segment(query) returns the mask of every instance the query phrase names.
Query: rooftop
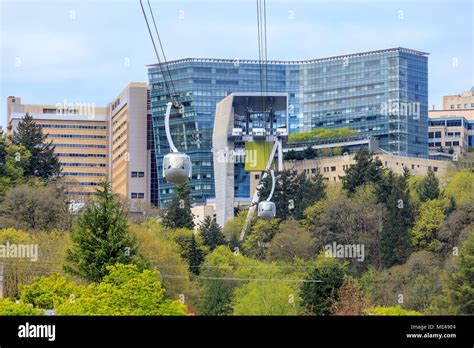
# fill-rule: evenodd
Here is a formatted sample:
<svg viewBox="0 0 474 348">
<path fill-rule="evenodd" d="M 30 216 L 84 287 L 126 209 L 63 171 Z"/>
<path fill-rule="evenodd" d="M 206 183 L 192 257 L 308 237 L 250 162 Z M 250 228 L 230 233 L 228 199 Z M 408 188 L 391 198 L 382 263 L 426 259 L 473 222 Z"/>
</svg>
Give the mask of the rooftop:
<svg viewBox="0 0 474 348">
<path fill-rule="evenodd" d="M 330 61 L 354 57 L 366 56 L 385 53 L 388 52 L 397 52 L 395 51 L 421 56 L 427 56 L 429 53 L 401 47 L 397 47 L 395 48 L 391 48 L 371 51 L 361 52 L 344 55 L 334 56 L 330 57 L 305 60 L 283 61 L 274 60 L 264 61 L 263 63 L 272 64 L 306 64 Z M 255 64 L 262 63 L 258 60 L 232 59 L 206 58 L 184 58 L 182 59 L 165 62 L 152 64 L 147 65 L 148 67 L 170 65 L 188 62 L 199 62 L 222 63 L 232 63 Z"/>
</svg>

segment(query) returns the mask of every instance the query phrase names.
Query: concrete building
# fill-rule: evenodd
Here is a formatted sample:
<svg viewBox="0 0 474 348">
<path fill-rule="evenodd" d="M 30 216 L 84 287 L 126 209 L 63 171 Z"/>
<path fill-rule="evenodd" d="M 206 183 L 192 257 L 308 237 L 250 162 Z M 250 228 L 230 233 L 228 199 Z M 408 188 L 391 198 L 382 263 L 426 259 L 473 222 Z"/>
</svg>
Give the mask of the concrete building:
<svg viewBox="0 0 474 348">
<path fill-rule="evenodd" d="M 315 128 L 333 129 L 347 127 L 357 131 L 362 136 L 378 137 L 380 147 L 395 154 L 419 156 L 428 156 L 428 105 L 427 53 L 404 48 L 393 48 L 333 57 L 296 61 L 268 61 L 263 78 L 268 84 L 268 93 L 288 93 L 288 133 L 308 131 Z M 215 196 L 212 150 L 211 141 L 217 103 L 232 92 L 261 92 L 261 62 L 254 60 L 187 58 L 164 63 L 150 65 L 148 69 L 155 139 L 156 161 L 160 192 L 160 205 L 165 206 L 173 196 L 173 185 L 165 181 L 161 174 L 163 157 L 169 152 L 164 130 L 164 116 L 166 105 L 170 98 L 164 84 L 169 82 L 169 74 L 173 79 L 175 97 L 185 106 L 184 114 L 171 115 L 171 132 L 177 149 L 190 155 L 193 165 L 193 174 L 190 185 L 194 202 L 204 203 L 207 199 Z M 250 197 L 250 179 L 247 172 L 238 170 L 234 197 Z"/>
<path fill-rule="evenodd" d="M 109 126 L 110 151 L 109 162 L 109 175 L 113 191 L 131 200 L 133 208 L 139 210 L 143 202 L 150 202 L 151 172 L 150 168 L 151 156 L 151 150 L 147 148 L 147 118 L 148 112 L 147 107 L 148 85 L 144 83 L 129 83 L 113 101 L 108 104 L 107 108 L 109 112 L 108 118 Z"/>
<path fill-rule="evenodd" d="M 443 110 L 459 110 L 474 109 L 474 86 L 468 91 L 466 91 L 458 95 L 453 95 L 443 96 Z"/>
<path fill-rule="evenodd" d="M 93 104 L 73 104 L 65 102 L 54 105 L 38 105 L 22 104 L 20 97 L 9 97 L 7 103 L 8 130 L 10 134 L 15 131 L 20 119 L 29 112 L 56 146 L 55 153 L 59 158 L 69 193 L 84 198 L 94 192 L 98 182 L 107 178 L 111 181 L 113 191 L 130 200 L 132 210 L 139 211 L 148 203 L 157 203 L 157 197 L 153 200 L 152 193 L 157 193 L 157 181 L 152 179 L 155 174 L 151 168 L 153 147 L 148 87 L 147 83 L 130 83 L 105 107 L 98 107 Z"/>
<path fill-rule="evenodd" d="M 16 131 L 18 124 L 26 113 L 30 113 L 56 147 L 55 152 L 58 157 L 65 179 L 69 194 L 81 197 L 87 196 L 94 192 L 95 186 L 108 175 L 108 157 L 107 110 L 103 107 L 97 107 L 93 104 L 71 104 L 66 102 L 53 105 L 40 105 L 22 104 L 20 97 L 8 97 L 7 104 L 7 113 L 8 121 L 7 132 L 11 134 Z"/>
<path fill-rule="evenodd" d="M 443 96 L 443 110 L 429 110 L 429 121 L 428 138 L 430 154 L 442 152 L 451 153 L 463 156 L 468 152 L 469 148 L 474 146 L 474 87 L 470 90 L 459 95 Z"/>
</svg>

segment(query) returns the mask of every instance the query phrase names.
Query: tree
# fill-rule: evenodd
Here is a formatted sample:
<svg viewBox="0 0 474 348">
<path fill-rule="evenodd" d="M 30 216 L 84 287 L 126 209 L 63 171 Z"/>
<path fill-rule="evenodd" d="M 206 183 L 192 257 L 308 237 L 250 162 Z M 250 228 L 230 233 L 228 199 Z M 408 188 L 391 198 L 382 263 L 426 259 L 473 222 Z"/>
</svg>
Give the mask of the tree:
<svg viewBox="0 0 474 348">
<path fill-rule="evenodd" d="M 223 236 L 220 226 L 216 222 L 216 221 L 209 216 L 207 216 L 204 220 L 199 229 L 200 234 L 203 238 L 205 244 L 209 247 L 212 252 L 217 246 L 227 244 L 224 235 Z"/>
<path fill-rule="evenodd" d="M 411 230 L 411 242 L 416 250 L 424 249 L 432 251 L 439 251 L 442 245 L 438 238 L 438 234 L 441 228 L 445 218 L 445 211 L 447 207 L 447 202 L 444 200 L 434 199 L 436 200 L 429 200 L 421 204 L 419 210 L 419 215 L 414 226 Z"/>
<path fill-rule="evenodd" d="M 25 147 L 13 144 L 9 138 L 4 133 L 0 131 L 0 199 L 4 194 L 6 190 L 25 181 L 25 170 L 28 166 L 31 155 Z"/>
<path fill-rule="evenodd" d="M 295 258 L 308 259 L 314 256 L 316 251 L 316 239 L 312 237 L 310 233 L 295 220 L 286 220 L 281 223 L 279 227 L 279 231 L 273 239 L 267 253 L 267 258 L 270 260 L 278 260 L 291 261 Z"/>
<path fill-rule="evenodd" d="M 301 219 L 304 217 L 304 210 L 317 201 L 322 200 L 325 196 L 325 186 L 324 181 L 319 171 L 309 178 L 304 171 L 299 174 L 295 171 L 291 170 L 284 170 L 275 174 L 276 180 L 274 193 L 271 200 L 276 203 L 276 217 L 283 220 L 290 218 Z M 259 191 L 260 200 L 266 199 L 270 193 L 272 185 L 272 179 L 269 174 L 262 182 L 262 186 Z"/>
<path fill-rule="evenodd" d="M 391 191 L 388 196 L 386 204 L 387 210 L 387 215 L 383 225 L 380 241 L 381 252 L 384 266 L 387 267 L 405 262 L 410 252 L 410 241 L 409 243 L 410 230 L 413 220 L 413 206 L 411 202 L 409 193 L 405 177 L 396 175 L 398 176 L 393 176 L 392 187 Z"/>
<path fill-rule="evenodd" d="M 32 231 L 46 230 L 50 231 L 55 229 L 70 230 L 72 216 L 70 214 L 68 206 L 68 199 L 62 187 L 54 184 L 36 186 L 28 184 L 23 184 L 12 188 L 6 192 L 3 201 L 0 205 L 0 227 L 12 227 Z"/>
<path fill-rule="evenodd" d="M 453 176 L 448 179 L 448 183 L 444 191 L 444 194 L 449 197 L 450 196 L 454 197 L 456 205 L 460 206 L 469 201 L 474 201 L 474 172 L 469 169 L 464 169 L 456 172 Z"/>
<path fill-rule="evenodd" d="M 166 291 L 162 287 L 158 280 L 158 272 L 153 270 L 145 270 L 141 271 L 136 265 L 126 265 L 118 263 L 112 266 L 107 266 L 107 274 L 100 283 L 93 283 L 87 286 L 82 286 L 77 295 L 74 296 L 73 300 L 67 300 L 57 307 L 56 311 L 58 315 L 117 315 L 122 316 L 131 315 L 154 316 L 165 316 L 186 315 L 186 308 L 179 300 L 165 300 Z"/>
<path fill-rule="evenodd" d="M 66 258 L 65 270 L 70 273 L 81 277 L 91 281 L 100 281 L 107 273 L 107 266 L 119 263 L 126 264 L 139 261 L 133 258 L 136 254 L 136 240 L 128 234 L 128 226 L 121 206 L 117 201 L 116 197 L 111 191 L 110 183 L 102 181 L 95 193 L 97 200 L 89 203 L 77 220 L 72 234 L 73 248 L 68 250 Z"/>
<path fill-rule="evenodd" d="M 62 276 L 57 273 L 54 273 L 47 277 L 37 277 L 33 283 L 29 285 L 24 285 L 22 289 L 21 299 L 22 303 L 31 304 L 33 307 L 47 309 L 54 309 L 67 300 L 70 300 L 75 293 L 76 297 L 79 293 L 79 287 L 73 282 L 71 282 L 70 277 L 66 277 Z"/>
<path fill-rule="evenodd" d="M 437 179 L 433 170 L 429 167 L 427 175 L 419 184 L 416 188 L 421 202 L 426 202 L 424 201 L 438 199 L 440 196 L 439 180 Z"/>
<path fill-rule="evenodd" d="M 335 315 L 345 315 L 343 316 L 352 315 L 362 315 L 367 305 L 366 301 L 360 289 L 356 282 L 353 278 L 348 278 L 340 288 L 339 287 L 337 298 L 332 302 L 331 307 L 331 312 Z"/>
<path fill-rule="evenodd" d="M 463 244 L 459 255 L 455 263 L 455 270 L 448 277 L 446 286 L 443 292 L 448 302 L 449 306 L 453 308 L 456 314 L 461 315 L 472 315 L 474 312 L 474 234 L 472 231 L 467 239 Z"/>
<path fill-rule="evenodd" d="M 307 276 L 300 289 L 301 304 L 306 314 L 313 315 L 327 315 L 331 314 L 331 305 L 334 300 L 337 299 L 337 294 L 344 281 L 345 265 L 332 258 L 326 257 L 321 253 L 315 264 L 314 268 Z"/>
<path fill-rule="evenodd" d="M 235 286 L 232 282 L 225 279 L 219 279 L 224 277 L 224 275 L 220 270 L 212 269 L 206 273 L 206 277 L 211 278 L 202 281 L 203 293 L 201 301 L 198 308 L 199 315 L 210 316 L 221 316 L 230 315 L 232 312 L 232 307 L 233 291 Z"/>
<path fill-rule="evenodd" d="M 341 177 L 344 189 L 350 194 L 354 193 L 357 187 L 369 183 L 379 184 L 382 180 L 384 171 L 382 163 L 379 159 L 374 160 L 368 149 L 364 147 L 359 149 L 354 158 L 356 163 L 348 167 L 345 171 L 345 176 Z"/>
<path fill-rule="evenodd" d="M 200 266 L 204 260 L 205 255 L 203 251 L 196 241 L 196 238 L 192 232 L 190 237 L 185 236 L 181 236 L 175 241 L 180 245 L 181 249 L 181 257 L 188 263 L 190 272 L 196 275 L 199 275 L 199 271 Z"/>
<path fill-rule="evenodd" d="M 0 316 L 40 316 L 45 315 L 45 312 L 41 310 L 33 308 L 26 304 L 22 303 L 16 303 L 7 298 L 4 299 L 0 298 Z"/>
<path fill-rule="evenodd" d="M 168 205 L 164 216 L 163 221 L 164 226 L 173 229 L 177 228 L 181 228 L 194 229 L 193 215 L 191 211 L 191 189 L 186 185 L 175 185 L 175 193 L 171 201 Z"/>
<path fill-rule="evenodd" d="M 13 137 L 13 142 L 17 145 L 23 146 L 31 155 L 31 157 L 25 171 L 25 176 L 35 176 L 45 180 L 58 176 L 61 172 L 61 168 L 57 157 L 54 153 L 55 147 L 52 142 L 53 141 L 48 142 L 47 137 L 43 132 L 42 127 L 37 124 L 36 123 L 31 115 L 27 113 L 19 123 L 16 131 Z"/>
<path fill-rule="evenodd" d="M 243 254 L 258 260 L 263 260 L 267 249 L 270 244 L 270 242 L 274 236 L 278 231 L 280 221 L 277 219 L 273 219 L 269 221 L 261 219 L 258 219 L 253 225 L 250 231 L 246 236 L 242 244 Z"/>
<path fill-rule="evenodd" d="M 300 299 L 295 290 L 277 280 L 273 282 L 266 282 L 252 281 L 240 288 L 236 289 L 234 299 L 234 315 L 262 315 L 273 316 L 298 315 L 300 309 L 299 305 Z"/>
</svg>

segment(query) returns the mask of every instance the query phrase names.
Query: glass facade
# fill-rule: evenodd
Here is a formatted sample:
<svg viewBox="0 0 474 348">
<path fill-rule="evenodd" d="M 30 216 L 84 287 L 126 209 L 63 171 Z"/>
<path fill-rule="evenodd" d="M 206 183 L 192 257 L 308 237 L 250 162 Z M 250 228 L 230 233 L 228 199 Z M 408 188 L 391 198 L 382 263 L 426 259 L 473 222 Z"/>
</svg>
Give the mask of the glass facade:
<svg viewBox="0 0 474 348">
<path fill-rule="evenodd" d="M 171 74 L 177 98 L 185 107 L 184 114 L 171 114 L 171 131 L 174 142 L 178 149 L 190 155 L 193 163 L 193 175 L 190 184 L 195 202 L 204 202 L 206 198 L 214 197 L 214 185 L 212 155 L 212 131 L 216 104 L 231 92 L 262 92 L 262 84 L 265 91 L 288 93 L 288 117 L 290 133 L 308 131 L 315 128 L 335 128 L 348 127 L 357 131 L 359 135 L 377 137 L 382 148 L 395 154 L 427 156 L 428 152 L 428 99 L 427 53 L 401 48 L 397 48 L 305 61 L 269 61 L 262 77 L 259 62 L 227 59 L 185 59 L 169 62 L 164 66 L 153 65 L 148 68 L 157 170 L 159 185 L 160 206 L 165 206 L 173 194 L 173 185 L 166 183 L 162 176 L 162 159 L 170 151 L 164 131 L 164 116 L 166 105 L 170 98 L 165 89 L 162 68 L 169 84 L 168 72 Z M 249 197 L 249 175 L 237 164 L 235 197 Z"/>
</svg>

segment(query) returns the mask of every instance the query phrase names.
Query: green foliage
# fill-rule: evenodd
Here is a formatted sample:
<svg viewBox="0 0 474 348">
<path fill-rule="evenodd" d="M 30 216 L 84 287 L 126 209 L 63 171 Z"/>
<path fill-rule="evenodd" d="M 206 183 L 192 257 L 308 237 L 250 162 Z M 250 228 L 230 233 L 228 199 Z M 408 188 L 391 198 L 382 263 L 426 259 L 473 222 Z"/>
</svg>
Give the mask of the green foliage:
<svg viewBox="0 0 474 348">
<path fill-rule="evenodd" d="M 0 316 L 40 316 L 45 315 L 44 311 L 37 309 L 33 308 L 30 306 L 23 303 L 16 303 L 12 301 L 8 298 L 0 298 Z"/>
<path fill-rule="evenodd" d="M 104 181 L 96 192 L 97 200 L 89 203 L 84 209 L 79 218 L 77 219 L 72 237 L 74 244 L 73 248 L 69 250 L 66 259 L 65 270 L 70 273 L 81 277 L 90 281 L 100 281 L 107 273 L 107 266 L 119 263 L 126 264 L 139 261 L 133 258 L 136 254 L 136 241 L 128 232 L 127 222 L 123 214 L 122 208 L 111 191 L 110 184 Z"/>
<path fill-rule="evenodd" d="M 171 201 L 167 206 L 165 214 L 163 218 L 163 223 L 165 227 L 173 229 L 178 228 L 184 228 L 192 230 L 195 226 L 193 220 L 193 215 L 191 211 L 191 188 L 186 185 L 175 185 L 175 193 Z"/>
<path fill-rule="evenodd" d="M 283 220 L 289 218 L 302 219 L 304 216 L 304 210 L 317 201 L 325 198 L 325 183 L 319 171 L 310 177 L 304 172 L 298 173 L 292 170 L 285 170 L 276 174 L 276 182 L 274 194 L 271 200 L 276 204 L 276 217 Z M 260 199 L 266 199 L 270 193 L 272 185 L 272 180 L 269 174 L 262 182 L 262 186 L 259 192 Z"/>
<path fill-rule="evenodd" d="M 273 219 L 269 221 L 258 219 L 252 226 L 250 233 L 247 234 L 242 244 L 242 250 L 245 255 L 257 260 L 263 260 L 265 257 L 265 252 L 267 247 L 274 236 L 278 232 L 279 224 L 279 219 Z"/>
<path fill-rule="evenodd" d="M 178 237 L 176 241 L 179 245 L 181 250 L 181 257 L 188 263 L 190 272 L 196 275 L 199 275 L 200 270 L 199 268 L 204 260 L 205 255 L 204 251 L 201 246 L 197 243 L 195 235 L 192 232 L 190 236 L 182 236 Z"/>
<path fill-rule="evenodd" d="M 277 235 L 272 240 L 267 253 L 267 258 L 270 260 L 274 260 L 291 261 L 296 258 L 305 259 L 309 259 L 315 255 L 317 250 L 316 247 L 316 239 L 302 226 L 297 221 L 289 219 L 284 221 L 279 225 L 279 229 Z"/>
<path fill-rule="evenodd" d="M 386 201 L 387 215 L 383 225 L 383 229 L 380 238 L 380 247 L 384 266 L 387 267 L 405 262 L 411 250 L 409 239 L 410 234 L 410 229 L 413 223 L 413 206 L 407 186 L 406 177 L 400 176 L 392 175 L 392 186 Z"/>
<path fill-rule="evenodd" d="M 55 147 L 51 141 L 47 142 L 47 136 L 44 134 L 41 126 L 37 125 L 30 114 L 26 114 L 19 123 L 16 132 L 14 133 L 13 140 L 14 144 L 24 147 L 31 155 L 28 163 L 24 170 L 25 176 L 35 176 L 45 180 L 53 178 L 61 174 L 61 169 L 58 158 L 54 153 Z"/>
<path fill-rule="evenodd" d="M 218 269 L 206 270 L 206 279 L 202 281 L 203 293 L 200 304 L 198 308 L 198 314 L 208 316 L 221 316 L 230 315 L 232 312 L 232 306 L 233 292 L 235 285 L 233 282 L 225 279 L 219 279 L 224 277 L 225 273 Z"/>
<path fill-rule="evenodd" d="M 224 235 L 223 236 L 220 226 L 216 222 L 216 221 L 207 215 L 203 222 L 199 228 L 200 235 L 202 236 L 205 245 L 209 247 L 212 252 L 217 246 L 227 244 Z"/>
<path fill-rule="evenodd" d="M 464 169 L 456 172 L 453 176 L 448 179 L 448 183 L 444 191 L 446 197 L 452 196 L 455 200 L 456 204 L 459 206 L 469 201 L 474 201 L 474 172 L 468 169 Z"/>
<path fill-rule="evenodd" d="M 357 187 L 369 183 L 373 183 L 377 185 L 381 183 L 383 179 L 383 169 L 382 162 L 378 159 L 373 160 L 372 156 L 367 148 L 364 147 L 359 149 L 354 158 L 356 163 L 348 167 L 345 171 L 345 176 L 341 177 L 343 187 L 349 194 L 353 194 Z"/>
<path fill-rule="evenodd" d="M 427 175 L 418 185 L 416 188 L 421 202 L 424 202 L 428 200 L 432 200 L 440 198 L 440 194 L 439 181 L 436 177 L 434 171 L 429 167 Z"/>
<path fill-rule="evenodd" d="M 186 307 L 177 300 L 165 300 L 165 291 L 157 280 L 158 276 L 158 271 L 146 270 L 141 271 L 136 265 L 128 265 L 118 264 L 107 267 L 108 276 L 107 274 L 99 284 L 95 283 L 82 287 L 77 296 L 72 300 L 65 301 L 57 307 L 56 313 L 59 315 L 133 315 L 155 316 L 186 315 Z"/>
<path fill-rule="evenodd" d="M 6 190 L 25 181 L 25 170 L 28 166 L 31 155 L 25 147 L 13 144 L 9 138 L 4 133 L 0 131 L 0 197 L 3 197 Z"/>
<path fill-rule="evenodd" d="M 365 312 L 366 315 L 385 316 L 421 316 L 422 314 L 416 311 L 402 309 L 400 306 L 392 307 L 386 307 L 376 306 L 376 307 L 368 309 Z"/>
<path fill-rule="evenodd" d="M 234 297 L 234 315 L 269 315 L 278 316 L 295 315 L 299 314 L 300 309 L 299 305 L 301 300 L 294 290 L 286 285 L 278 282 L 253 281 L 240 288 L 236 289 Z"/>
<path fill-rule="evenodd" d="M 456 314 L 467 315 L 474 315 L 474 230 L 472 230 L 468 238 L 463 244 L 459 255 L 455 262 L 455 270 L 448 277 L 444 293 L 447 298 L 449 306 L 454 309 Z"/>
<path fill-rule="evenodd" d="M 316 128 L 308 132 L 298 133 L 294 133 L 289 135 L 288 140 L 289 143 L 297 142 L 301 142 L 315 140 L 313 141 L 320 140 L 324 140 L 334 138 L 348 138 L 357 135 L 357 131 L 350 129 L 346 127 L 342 127 L 344 128 L 332 129 Z"/>
<path fill-rule="evenodd" d="M 5 195 L 3 201 L 0 205 L 0 227 L 12 227 L 32 231 L 61 229 L 64 230 L 69 230 L 71 225 L 71 216 L 68 209 L 68 199 L 62 187 L 57 185 L 41 185 L 37 186 L 29 184 L 22 184 L 8 190 Z"/>
<path fill-rule="evenodd" d="M 421 204 L 419 208 L 419 215 L 414 226 L 411 231 L 411 242 L 415 249 L 424 249 L 432 251 L 437 251 L 441 248 L 441 243 L 438 238 L 438 234 L 445 218 L 445 213 L 448 201 L 436 199 L 434 200 L 429 200 Z"/>
<path fill-rule="evenodd" d="M 71 295 L 80 293 L 77 285 L 70 281 L 70 277 L 66 277 L 62 276 L 57 273 L 54 273 L 47 277 L 37 277 L 34 283 L 30 285 L 25 285 L 22 289 L 21 301 L 24 303 L 30 304 L 37 308 L 50 309 L 58 307 L 59 305 L 67 300 L 71 299 Z"/>
<path fill-rule="evenodd" d="M 338 291 L 344 282 L 344 278 L 346 265 L 337 261 L 336 259 L 324 256 L 324 254 L 320 254 L 314 265 L 314 269 L 305 278 L 306 282 L 302 284 L 300 290 L 301 304 L 305 313 L 309 315 L 327 315 L 331 314 L 331 307 L 332 303 L 337 297 Z"/>
</svg>

